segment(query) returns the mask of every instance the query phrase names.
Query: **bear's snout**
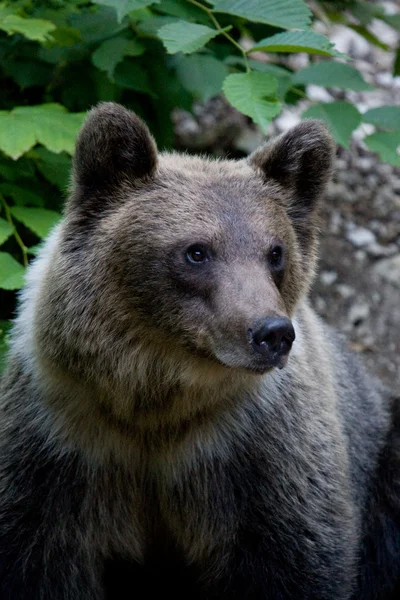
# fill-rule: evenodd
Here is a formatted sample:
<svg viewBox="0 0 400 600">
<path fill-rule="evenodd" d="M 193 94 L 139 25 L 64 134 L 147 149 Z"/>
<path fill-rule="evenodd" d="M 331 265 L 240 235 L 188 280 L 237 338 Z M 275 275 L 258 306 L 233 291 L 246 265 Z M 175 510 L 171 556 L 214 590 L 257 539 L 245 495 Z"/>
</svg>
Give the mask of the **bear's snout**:
<svg viewBox="0 0 400 600">
<path fill-rule="evenodd" d="M 291 320 L 286 317 L 280 317 L 274 316 L 265 318 L 258 322 L 255 328 L 248 331 L 250 344 L 255 351 L 264 356 L 271 367 L 277 366 L 281 368 L 286 364 L 286 360 L 295 339 L 295 332 Z"/>
</svg>

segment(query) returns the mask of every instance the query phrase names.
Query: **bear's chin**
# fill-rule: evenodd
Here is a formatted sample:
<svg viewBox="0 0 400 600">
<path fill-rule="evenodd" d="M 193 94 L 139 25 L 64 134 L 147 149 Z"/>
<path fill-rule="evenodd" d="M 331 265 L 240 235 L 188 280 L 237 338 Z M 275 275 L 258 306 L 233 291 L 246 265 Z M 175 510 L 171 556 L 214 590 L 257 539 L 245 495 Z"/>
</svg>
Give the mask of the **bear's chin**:
<svg viewBox="0 0 400 600">
<path fill-rule="evenodd" d="M 242 361 L 237 359 L 231 360 L 213 355 L 208 355 L 207 358 L 215 364 L 217 364 L 225 369 L 229 370 L 231 373 L 235 372 L 240 373 L 248 373 L 256 375 L 263 375 L 273 371 L 275 369 L 282 369 L 288 364 L 288 356 L 282 357 L 273 364 L 268 361 L 259 360 L 258 357 L 254 361 L 251 357 L 248 361 L 244 360 Z M 205 358 L 204 353 L 202 358 Z"/>
</svg>

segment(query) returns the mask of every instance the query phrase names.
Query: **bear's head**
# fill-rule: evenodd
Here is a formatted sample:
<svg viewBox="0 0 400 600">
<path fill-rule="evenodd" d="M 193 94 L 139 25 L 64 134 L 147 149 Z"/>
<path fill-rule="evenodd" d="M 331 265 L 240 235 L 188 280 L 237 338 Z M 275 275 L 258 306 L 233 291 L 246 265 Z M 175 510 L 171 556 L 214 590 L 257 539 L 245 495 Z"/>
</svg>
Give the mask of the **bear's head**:
<svg viewBox="0 0 400 600">
<path fill-rule="evenodd" d="M 106 386 L 134 390 L 138 380 L 151 378 L 156 388 L 165 364 L 173 381 L 183 364 L 200 364 L 214 371 L 260 373 L 285 365 L 295 334 L 291 320 L 298 304 L 307 293 L 315 268 L 318 221 L 318 200 L 331 174 L 334 145 L 323 123 L 308 119 L 241 161 L 215 160 L 172 153 L 157 153 L 155 143 L 144 123 L 135 114 L 116 104 L 104 103 L 91 111 L 78 139 L 74 165 L 73 188 L 46 275 L 45 293 L 36 318 L 37 340 L 44 360 L 76 378 Z"/>
</svg>

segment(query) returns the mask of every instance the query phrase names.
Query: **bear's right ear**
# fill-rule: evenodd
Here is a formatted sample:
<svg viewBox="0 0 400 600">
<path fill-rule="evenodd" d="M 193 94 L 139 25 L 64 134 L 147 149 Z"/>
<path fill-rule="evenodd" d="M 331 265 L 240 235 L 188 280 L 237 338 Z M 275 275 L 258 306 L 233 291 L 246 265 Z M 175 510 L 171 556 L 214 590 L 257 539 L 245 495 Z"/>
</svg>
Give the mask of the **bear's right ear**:
<svg viewBox="0 0 400 600">
<path fill-rule="evenodd" d="M 133 183 L 152 176 L 157 166 L 157 150 L 156 145 L 147 127 L 137 115 L 118 104 L 108 102 L 100 104 L 90 111 L 77 140 L 73 171 L 76 189 L 81 197 L 106 193 L 115 189 L 123 182 Z"/>
<path fill-rule="evenodd" d="M 335 144 L 326 126 L 321 121 L 309 119 L 302 122 L 285 133 L 253 152 L 248 159 L 252 167 L 258 171 L 266 181 L 276 181 L 288 192 L 290 200 L 287 209 L 294 218 L 302 219 L 307 217 L 313 211 L 331 176 L 332 172 L 335 149 Z"/>
</svg>

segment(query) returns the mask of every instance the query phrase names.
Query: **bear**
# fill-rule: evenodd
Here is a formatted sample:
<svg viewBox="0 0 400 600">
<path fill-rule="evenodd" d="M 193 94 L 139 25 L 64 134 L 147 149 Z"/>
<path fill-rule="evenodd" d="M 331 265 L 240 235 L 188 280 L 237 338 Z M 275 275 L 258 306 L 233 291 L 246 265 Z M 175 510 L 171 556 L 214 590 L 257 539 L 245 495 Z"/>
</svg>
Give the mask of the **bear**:
<svg viewBox="0 0 400 600">
<path fill-rule="evenodd" d="M 317 120 L 306 120 L 241 160 L 216 159 L 159 151 L 147 127 L 136 114 L 115 103 L 101 103 L 90 112 L 77 140 L 70 194 L 61 223 L 55 227 L 28 272 L 12 331 L 7 367 L 1 383 L 0 454 L 0 599 L 5 600 L 95 600 L 157 597 L 239 600 L 386 600 L 398 598 L 400 573 L 400 414 L 397 403 L 346 349 L 346 343 L 315 314 L 307 298 L 316 269 L 320 200 L 331 176 L 335 147 L 327 128 Z"/>
</svg>

